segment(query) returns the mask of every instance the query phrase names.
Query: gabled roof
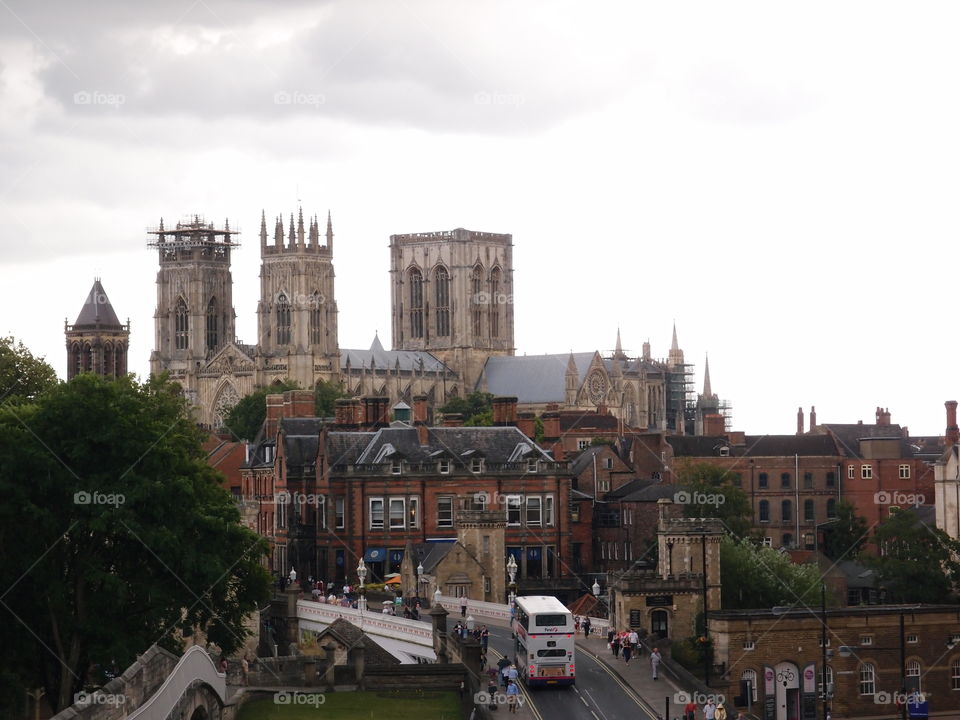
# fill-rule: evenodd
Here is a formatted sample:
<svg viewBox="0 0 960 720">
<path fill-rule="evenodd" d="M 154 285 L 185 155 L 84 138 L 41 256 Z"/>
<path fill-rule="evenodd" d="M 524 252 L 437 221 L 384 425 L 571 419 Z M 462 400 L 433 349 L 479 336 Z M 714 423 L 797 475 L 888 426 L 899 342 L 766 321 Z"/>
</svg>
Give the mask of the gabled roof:
<svg viewBox="0 0 960 720">
<path fill-rule="evenodd" d="M 566 373 L 571 353 L 518 356 L 492 356 L 487 358 L 480 383 L 485 382 L 487 391 L 496 396 L 516 396 L 519 404 L 555 402 L 565 402 Z M 578 374 L 578 388 L 580 387 L 595 356 L 595 352 L 572 353 L 572 357 Z"/>
<path fill-rule="evenodd" d="M 421 563 L 426 574 L 432 574 L 438 565 L 454 547 L 458 543 L 454 537 L 448 540 L 425 543 L 420 543 L 412 545 L 413 553 L 411 560 L 415 569 Z"/>
<path fill-rule="evenodd" d="M 348 651 L 357 646 L 362 638 L 364 650 L 364 661 L 366 665 L 389 665 L 400 664 L 399 660 L 381 646 L 370 636 L 344 618 L 338 618 L 318 634 L 318 638 L 323 638 L 326 634 L 333 635 Z"/>
<path fill-rule="evenodd" d="M 466 459 L 479 456 L 492 463 L 502 463 L 511 462 L 518 445 L 523 443 L 531 447 L 531 456 L 543 460 L 550 460 L 549 455 L 513 426 L 497 427 L 437 427 L 428 429 L 428 444 L 421 447 L 417 430 L 409 427 L 392 427 L 382 428 L 374 434 L 355 462 L 361 464 L 377 462 L 383 447 L 389 444 L 395 453 L 412 462 L 426 462 L 433 458 L 438 451 L 445 451 L 453 456 Z"/>
<path fill-rule="evenodd" d="M 680 485 L 653 482 L 645 486 L 641 487 L 626 495 L 618 498 L 624 502 L 655 502 L 662 498 L 667 498 L 672 499 L 681 489 Z"/>
<path fill-rule="evenodd" d="M 445 370 L 450 377 L 456 377 L 456 373 L 430 352 L 423 351 L 385 350 L 377 336 L 369 349 L 340 349 L 340 367 L 345 368 L 349 364 L 352 370 L 369 369 L 373 367 L 383 370 L 394 370 L 399 366 L 399 370 L 407 372 L 420 371 L 431 373 L 437 373 Z"/>
<path fill-rule="evenodd" d="M 122 326 L 111 304 L 99 279 L 96 279 L 74 324 L 74 328 L 99 326 L 118 328 Z"/>
<path fill-rule="evenodd" d="M 605 494 L 604 498 L 609 500 L 614 499 L 622 499 L 638 491 L 646 488 L 652 485 L 663 485 L 660 482 L 648 479 L 635 479 L 610 492 Z"/>
<path fill-rule="evenodd" d="M 835 437 L 842 454 L 849 458 L 861 458 L 859 442 L 862 439 L 872 439 L 879 438 L 900 439 L 901 457 L 913 457 L 914 451 L 909 438 L 904 436 L 903 430 L 899 424 L 882 425 L 878 424 L 819 424 L 819 428 L 830 433 Z"/>
</svg>

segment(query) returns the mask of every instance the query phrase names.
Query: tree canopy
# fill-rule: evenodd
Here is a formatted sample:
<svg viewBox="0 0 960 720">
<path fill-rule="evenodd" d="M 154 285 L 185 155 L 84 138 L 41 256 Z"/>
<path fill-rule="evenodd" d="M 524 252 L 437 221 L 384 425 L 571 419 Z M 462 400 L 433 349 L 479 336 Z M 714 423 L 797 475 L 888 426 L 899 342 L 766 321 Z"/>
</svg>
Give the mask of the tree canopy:
<svg viewBox="0 0 960 720">
<path fill-rule="evenodd" d="M 950 603 L 956 601 L 956 590 L 960 581 L 960 543 L 939 529 L 922 522 L 915 513 L 909 510 L 891 511 L 890 517 L 877 527 L 874 539 L 881 553 L 880 557 L 865 557 L 863 561 L 876 572 L 879 584 L 886 589 L 886 601 L 898 603 Z"/>
<path fill-rule="evenodd" d="M 797 605 L 820 605 L 821 573 L 817 565 L 806 563 L 793 563 L 789 555 L 769 547 L 761 547 L 747 539 L 735 539 L 728 536 L 723 539 L 720 552 L 722 587 L 722 605 L 724 609 L 747 609 Z"/>
<path fill-rule="evenodd" d="M 225 420 L 225 429 L 238 439 L 253 440 L 258 434 L 266 416 L 266 395 L 281 393 L 286 391 L 299 389 L 299 385 L 289 379 L 264 388 L 259 388 L 239 401 L 228 414 Z M 340 384 L 321 380 L 314 387 L 316 417 L 332 417 L 335 413 L 335 400 L 348 396 Z"/>
<path fill-rule="evenodd" d="M 721 519 L 730 533 L 739 538 L 750 535 L 752 525 L 751 521 L 752 511 L 750 501 L 746 493 L 739 487 L 740 475 L 727 469 L 705 462 L 689 462 L 679 461 L 674 472 L 674 483 L 682 489 L 675 499 L 683 504 L 685 517 L 704 518 L 709 517 Z"/>
<path fill-rule="evenodd" d="M 439 411 L 445 415 L 452 414 L 461 414 L 464 420 L 464 425 L 471 426 L 492 425 L 492 406 L 493 394 L 480 391 L 473 391 L 464 398 L 458 397 L 451 398 Z"/>
<path fill-rule="evenodd" d="M 0 492 L 4 498 L 0 512 L 0 586 L 4 587 L 2 621 L 11 629 L 0 662 L 0 674 L 23 687 L 43 687 L 55 712 L 70 704 L 94 664 L 125 666 L 155 642 L 176 650 L 181 634 L 200 630 L 228 653 L 239 647 L 246 633 L 241 620 L 269 597 L 269 577 L 260 562 L 268 550 L 264 540 L 240 524 L 239 510 L 219 482 L 220 476 L 205 461 L 200 435 L 176 386 L 159 377 L 141 385 L 130 377 L 107 379 L 85 373 L 48 390 L 31 403 L 0 408 Z M 0 698 L 0 706 L 15 707 L 8 697 Z"/>
<path fill-rule="evenodd" d="M 836 511 L 836 521 L 822 526 L 824 539 L 823 548 L 824 555 L 834 561 L 847 560 L 857 560 L 860 556 L 860 551 L 868 536 L 868 528 L 866 520 L 856 514 L 854 506 L 846 501 L 842 501 L 837 504 Z"/>
<path fill-rule="evenodd" d="M 22 343 L 16 343 L 13 337 L 0 337 L 0 401 L 19 403 L 34 399 L 42 392 L 56 385 L 57 379 L 55 371 L 44 359 L 35 357 Z"/>
</svg>

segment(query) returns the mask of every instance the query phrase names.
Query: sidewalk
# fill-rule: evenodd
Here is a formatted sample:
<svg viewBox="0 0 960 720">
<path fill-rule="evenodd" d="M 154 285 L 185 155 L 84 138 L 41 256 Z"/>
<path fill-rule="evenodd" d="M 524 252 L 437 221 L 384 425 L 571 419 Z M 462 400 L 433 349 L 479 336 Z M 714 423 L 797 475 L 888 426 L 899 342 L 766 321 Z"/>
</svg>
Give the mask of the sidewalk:
<svg viewBox="0 0 960 720">
<path fill-rule="evenodd" d="M 638 695 L 642 698 L 658 717 L 662 718 L 665 707 L 665 698 L 669 696 L 670 702 L 669 720 L 682 717 L 683 705 L 678 705 L 674 702 L 676 693 L 684 689 L 677 687 L 673 680 L 667 677 L 662 665 L 659 674 L 659 680 L 653 680 L 649 652 L 645 652 L 641 655 L 632 657 L 629 664 L 624 662 L 622 655 L 614 657 L 606 641 L 606 636 L 601 637 L 592 635 L 586 639 L 580 633 L 575 641 L 579 651 L 586 652 L 605 665 Z"/>
</svg>

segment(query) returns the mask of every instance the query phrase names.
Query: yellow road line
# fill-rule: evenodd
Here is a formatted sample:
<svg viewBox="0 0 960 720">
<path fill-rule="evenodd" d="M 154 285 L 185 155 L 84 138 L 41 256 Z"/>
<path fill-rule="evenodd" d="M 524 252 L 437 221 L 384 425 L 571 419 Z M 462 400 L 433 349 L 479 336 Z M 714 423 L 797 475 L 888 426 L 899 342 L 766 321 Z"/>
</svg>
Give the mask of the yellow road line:
<svg viewBox="0 0 960 720">
<path fill-rule="evenodd" d="M 593 658 L 597 663 L 627 694 L 648 716 L 652 720 L 656 720 L 658 716 L 652 709 L 646 701 L 632 688 L 623 682 L 619 675 L 615 673 L 596 655 L 592 652 L 578 647 L 577 650 Z"/>
<path fill-rule="evenodd" d="M 536 720 L 543 720 L 542 716 L 534 704 L 530 695 L 524 683 L 516 682 L 517 685 L 524 699 L 524 706 L 529 707 Z M 491 646 L 487 650 L 493 653 L 496 657 L 501 658 L 506 657 Z M 499 675 L 497 678 L 497 685 L 499 689 Z M 488 669 L 490 666 L 488 663 Z"/>
</svg>

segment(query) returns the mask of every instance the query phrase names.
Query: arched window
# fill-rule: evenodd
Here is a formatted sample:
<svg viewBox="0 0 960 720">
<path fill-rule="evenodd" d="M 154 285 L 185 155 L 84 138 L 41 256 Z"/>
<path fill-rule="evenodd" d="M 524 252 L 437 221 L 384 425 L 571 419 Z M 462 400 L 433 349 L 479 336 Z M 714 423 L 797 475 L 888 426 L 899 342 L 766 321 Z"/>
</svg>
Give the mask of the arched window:
<svg viewBox="0 0 960 720">
<path fill-rule="evenodd" d="M 757 681 L 757 674 L 755 670 L 751 669 L 746 669 L 741 674 L 741 683 L 749 682 L 750 686 L 751 700 L 752 703 L 756 703 L 758 698 Z"/>
<path fill-rule="evenodd" d="M 114 365 L 115 371 L 115 375 L 119 377 L 126 374 L 126 367 L 124 351 L 122 347 L 118 346 L 115 350 L 115 360 Z"/>
<path fill-rule="evenodd" d="M 490 320 L 490 336 L 495 339 L 500 337 L 500 316 L 502 303 L 501 288 L 501 270 L 497 267 L 492 270 L 490 274 L 490 296 L 489 300 L 490 304 L 489 314 Z"/>
<path fill-rule="evenodd" d="M 482 266 L 476 265 L 473 269 L 471 277 L 471 286 L 472 294 L 471 298 L 472 310 L 472 333 L 476 339 L 482 335 L 482 307 L 489 299 L 483 291 Z"/>
<path fill-rule="evenodd" d="M 177 301 L 175 311 L 175 349 L 182 350 L 189 348 L 189 318 L 187 305 L 182 296 Z"/>
<path fill-rule="evenodd" d="M 215 351 L 219 345 L 219 328 L 217 303 L 215 298 L 211 297 L 208 303 L 206 314 L 206 347 L 207 351 Z"/>
<path fill-rule="evenodd" d="M 436 301 L 436 333 L 438 337 L 447 337 L 451 335 L 450 320 L 450 281 L 448 272 L 445 268 L 439 267 L 436 271 L 435 275 L 436 289 L 435 287 Z"/>
<path fill-rule="evenodd" d="M 836 501 L 833 497 L 827 500 L 826 510 L 826 514 L 828 519 L 837 517 L 836 510 Z"/>
<path fill-rule="evenodd" d="M 319 291 L 315 291 L 310 298 L 309 319 L 309 325 L 310 343 L 314 346 L 322 343 L 322 331 L 323 325 L 321 311 L 325 300 Z"/>
<path fill-rule="evenodd" d="M 84 345 L 83 360 L 83 372 L 93 372 L 93 350 L 89 343 Z"/>
<path fill-rule="evenodd" d="M 805 499 L 804 502 L 804 522 L 814 522 L 815 516 L 814 501 L 811 499 Z"/>
<path fill-rule="evenodd" d="M 72 352 L 73 374 L 76 375 L 83 372 L 83 356 L 82 349 L 79 343 L 75 343 L 72 347 Z"/>
<path fill-rule="evenodd" d="M 783 522 L 788 522 L 792 521 L 792 502 L 789 500 L 783 500 L 781 503 L 781 518 Z"/>
<path fill-rule="evenodd" d="M 920 662 L 916 660 L 908 660 L 906 664 L 905 673 L 908 693 L 917 692 L 924 692 L 921 685 L 922 675 Z"/>
<path fill-rule="evenodd" d="M 289 301 L 284 293 L 280 293 L 277 300 L 276 312 L 277 324 L 277 337 L 276 341 L 278 345 L 286 345 L 290 344 L 291 338 L 291 310 Z"/>
<path fill-rule="evenodd" d="M 833 685 L 834 679 L 834 674 L 832 666 L 826 665 L 826 681 L 828 690 Z M 818 692 L 823 693 L 823 677 L 818 669 L 817 674 Z"/>
<path fill-rule="evenodd" d="M 859 694 L 864 695 L 874 695 L 876 691 L 875 686 L 875 668 L 873 664 L 869 663 L 861 663 L 858 668 L 859 682 Z"/>
<path fill-rule="evenodd" d="M 951 664 L 951 690 L 960 690 L 960 658 L 955 658 Z"/>
<path fill-rule="evenodd" d="M 114 362 L 114 355 L 112 343 L 106 343 L 103 348 L 103 375 L 111 377 L 115 375 Z"/>
<path fill-rule="evenodd" d="M 769 501 L 765 500 L 759 500 L 759 522 L 770 522 L 770 518 Z"/>
<path fill-rule="evenodd" d="M 423 305 L 423 278 L 421 272 L 417 269 L 412 269 L 409 274 L 410 288 L 410 316 L 411 336 L 414 338 L 424 338 Z"/>
</svg>

